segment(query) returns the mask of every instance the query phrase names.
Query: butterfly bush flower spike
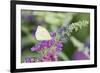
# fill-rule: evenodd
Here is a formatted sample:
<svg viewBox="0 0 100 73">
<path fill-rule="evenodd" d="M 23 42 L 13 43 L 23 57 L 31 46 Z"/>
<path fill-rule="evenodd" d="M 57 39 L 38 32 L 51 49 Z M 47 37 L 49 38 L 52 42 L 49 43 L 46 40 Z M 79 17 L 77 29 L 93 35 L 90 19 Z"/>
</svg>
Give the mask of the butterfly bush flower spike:
<svg viewBox="0 0 100 73">
<path fill-rule="evenodd" d="M 42 62 L 51 61 L 57 61 L 58 60 L 58 56 L 59 52 L 61 52 L 63 46 L 61 42 L 57 40 L 56 40 L 55 36 L 56 38 L 56 33 L 54 32 L 50 32 L 51 40 L 45 40 L 39 41 L 36 45 L 31 48 L 31 51 L 34 52 L 44 52 L 46 49 L 46 53 L 42 53 L 44 54 L 42 56 L 37 59 Z"/>
</svg>

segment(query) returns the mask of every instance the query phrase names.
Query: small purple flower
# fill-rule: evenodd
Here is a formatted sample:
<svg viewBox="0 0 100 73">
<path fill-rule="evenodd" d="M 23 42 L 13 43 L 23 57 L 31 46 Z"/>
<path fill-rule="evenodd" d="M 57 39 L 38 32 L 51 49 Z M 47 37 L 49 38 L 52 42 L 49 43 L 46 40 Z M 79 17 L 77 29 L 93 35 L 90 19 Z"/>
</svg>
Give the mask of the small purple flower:
<svg viewBox="0 0 100 73">
<path fill-rule="evenodd" d="M 79 51 L 77 51 L 73 54 L 72 59 L 75 60 L 83 60 L 90 59 L 83 53 L 85 52 Z"/>
<path fill-rule="evenodd" d="M 31 51 L 36 51 L 37 48 L 34 46 L 31 48 Z"/>
<path fill-rule="evenodd" d="M 38 51 L 42 49 L 43 48 L 45 48 L 40 44 L 42 43 L 39 43 L 37 44 L 31 48 L 31 51 Z"/>
<path fill-rule="evenodd" d="M 61 51 L 63 46 L 61 42 L 58 42 L 56 46 L 56 51 L 59 52 Z"/>
<path fill-rule="evenodd" d="M 24 63 L 31 63 L 32 61 L 32 57 L 26 57 L 24 61 L 26 62 Z"/>
<path fill-rule="evenodd" d="M 22 14 L 21 18 L 25 21 L 30 22 L 34 22 L 34 16 L 30 14 Z"/>
<path fill-rule="evenodd" d="M 64 43 L 68 41 L 68 36 L 66 32 L 68 31 L 67 28 L 68 27 L 62 27 L 58 29 L 57 32 L 59 35 L 59 41 L 62 41 Z"/>
<path fill-rule="evenodd" d="M 48 39 L 47 41 L 45 40 L 44 40 L 40 42 L 42 47 L 42 48 L 47 47 L 48 43 Z"/>
<path fill-rule="evenodd" d="M 56 34 L 55 32 L 50 32 L 51 37 L 54 38 L 55 38 Z"/>
<path fill-rule="evenodd" d="M 55 41 L 56 40 L 52 39 L 48 42 L 48 48 L 50 48 L 53 44 L 54 46 Z"/>
<path fill-rule="evenodd" d="M 59 28 L 57 32 L 60 34 L 64 33 L 66 29 L 65 27 L 60 27 L 62 28 Z"/>
<path fill-rule="evenodd" d="M 32 51 L 37 51 L 41 49 L 40 46 L 41 45 L 36 45 L 32 47 L 31 50 Z"/>
<path fill-rule="evenodd" d="M 49 53 L 48 54 L 42 57 L 41 60 L 42 62 L 51 61 L 56 61 L 57 60 L 57 56 L 55 54 Z"/>
<path fill-rule="evenodd" d="M 32 15 L 28 15 L 30 16 L 27 16 L 27 20 L 30 22 L 34 21 L 33 20 L 33 16 Z"/>
</svg>

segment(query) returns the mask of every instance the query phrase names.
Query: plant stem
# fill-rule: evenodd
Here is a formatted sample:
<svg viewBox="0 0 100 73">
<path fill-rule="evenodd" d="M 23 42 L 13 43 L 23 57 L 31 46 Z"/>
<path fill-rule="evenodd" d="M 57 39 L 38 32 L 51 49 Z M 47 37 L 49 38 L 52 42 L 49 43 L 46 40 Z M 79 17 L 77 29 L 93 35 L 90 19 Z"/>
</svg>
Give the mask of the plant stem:
<svg viewBox="0 0 100 73">
<path fill-rule="evenodd" d="M 60 57 L 60 58 L 66 61 L 67 60 L 69 60 L 67 56 L 62 52 L 61 51 L 59 55 Z"/>
</svg>

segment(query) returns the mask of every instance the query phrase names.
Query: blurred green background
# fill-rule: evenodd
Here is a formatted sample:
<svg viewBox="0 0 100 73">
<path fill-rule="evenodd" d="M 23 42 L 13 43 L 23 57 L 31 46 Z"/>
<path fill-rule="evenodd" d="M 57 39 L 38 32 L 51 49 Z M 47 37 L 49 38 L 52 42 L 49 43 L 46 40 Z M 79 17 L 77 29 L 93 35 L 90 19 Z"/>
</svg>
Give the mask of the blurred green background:
<svg viewBox="0 0 100 73">
<path fill-rule="evenodd" d="M 21 10 L 21 59 L 22 57 L 21 62 L 24 62 L 24 58 L 29 56 L 33 56 L 37 57 L 41 54 L 31 52 L 30 48 L 36 44 L 37 43 L 39 42 L 35 39 L 34 35 L 37 27 L 39 25 L 40 25 L 44 27 L 50 32 L 56 32 L 59 28 L 64 26 L 65 27 L 66 27 L 72 23 L 83 20 L 86 20 L 90 22 L 90 14 L 88 13 L 71 12 L 57 12 L 45 11 L 41 11 L 25 10 Z M 84 27 L 76 32 L 74 31 L 71 33 L 73 37 L 74 37 L 79 41 L 83 43 L 85 43 L 85 42 L 89 36 L 90 34 L 90 24 L 88 24 L 87 27 L 84 28 Z M 71 58 L 76 49 L 77 49 L 70 40 L 66 40 L 68 41 L 65 41 L 65 43 L 63 43 L 62 57 L 64 57 L 68 59 L 66 60 L 71 60 Z"/>
</svg>

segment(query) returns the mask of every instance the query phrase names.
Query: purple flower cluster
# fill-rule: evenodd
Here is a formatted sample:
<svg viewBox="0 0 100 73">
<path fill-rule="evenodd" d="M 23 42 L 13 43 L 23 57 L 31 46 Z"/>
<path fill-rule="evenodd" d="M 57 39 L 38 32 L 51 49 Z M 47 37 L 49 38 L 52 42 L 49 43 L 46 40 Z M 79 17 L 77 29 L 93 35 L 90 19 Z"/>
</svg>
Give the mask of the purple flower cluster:
<svg viewBox="0 0 100 73">
<path fill-rule="evenodd" d="M 38 43 L 30 49 L 32 50 L 30 51 L 35 52 L 40 52 L 46 50 L 47 50 L 47 53 L 45 54 L 43 54 L 43 56 L 38 58 L 38 60 L 42 62 L 47 61 L 56 61 L 58 59 L 58 55 L 60 51 L 61 53 L 62 47 L 63 47 L 62 42 L 59 41 L 55 39 L 56 33 L 52 32 L 50 34 L 52 38 L 51 40 L 47 40 L 39 41 L 39 43 Z M 30 63 L 30 59 L 28 57 L 28 59 Z"/>
<path fill-rule="evenodd" d="M 41 60 L 42 62 L 46 62 L 47 60 L 47 62 L 50 61 L 57 61 L 58 56 L 56 54 L 48 53 L 48 54 L 42 57 Z"/>
<path fill-rule="evenodd" d="M 37 44 L 31 48 L 31 51 L 40 51 L 44 49 L 45 48 L 50 49 L 50 47 L 55 46 L 56 46 L 56 51 L 60 51 L 61 50 L 63 46 L 62 43 L 53 39 L 51 40 L 49 40 L 45 41 L 47 40 L 41 41 Z"/>
<path fill-rule="evenodd" d="M 44 49 L 45 48 L 50 48 L 55 42 L 55 40 L 53 39 L 51 40 L 45 40 L 41 41 L 37 44 L 31 48 L 31 51 L 39 51 Z"/>
<path fill-rule="evenodd" d="M 53 46 L 56 46 L 56 51 L 60 51 L 63 46 L 61 42 L 56 40 L 55 38 L 56 34 L 56 33 L 53 32 L 51 33 L 50 34 L 52 38 L 51 40 L 45 40 L 41 41 L 37 44 L 31 48 L 31 51 L 40 51 L 44 49 L 45 48 L 49 49 Z"/>
<path fill-rule="evenodd" d="M 38 57 L 34 58 L 36 57 L 26 57 L 24 62 L 26 63 L 39 62 L 48 62 L 53 61 L 57 61 L 58 59 L 57 60 L 58 56 L 57 55 L 52 53 L 49 53 L 41 57 L 36 58 Z"/>
</svg>

